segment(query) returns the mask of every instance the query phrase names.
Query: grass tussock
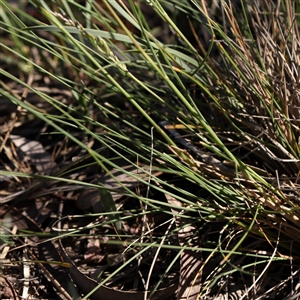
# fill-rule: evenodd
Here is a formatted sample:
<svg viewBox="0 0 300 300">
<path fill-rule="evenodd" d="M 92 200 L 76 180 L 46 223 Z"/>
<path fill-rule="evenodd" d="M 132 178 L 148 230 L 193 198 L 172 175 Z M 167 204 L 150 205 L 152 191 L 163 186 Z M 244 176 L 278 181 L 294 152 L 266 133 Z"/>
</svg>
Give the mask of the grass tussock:
<svg viewBox="0 0 300 300">
<path fill-rule="evenodd" d="M 12 265 L 2 265 L 4 274 L 15 273 L 14 264 L 21 265 L 22 248 L 27 254 L 26 260 L 34 265 L 32 272 L 36 275 L 41 271 L 57 292 L 68 298 L 97 299 L 97 291 L 122 298 L 130 292 L 140 299 L 168 299 L 294 299 L 299 298 L 300 244 L 300 80 L 299 76 L 300 54 L 300 4 L 296 1 L 187 1 L 51 1 L 47 4 L 41 1 L 23 1 L 24 8 L 9 2 L 2 3 L 0 25 L 1 35 L 1 95 L 0 108 L 5 114 L 1 115 L 0 176 L 3 227 L 2 254 Z M 66 263 L 76 287 L 69 290 L 70 282 L 58 283 L 50 278 L 41 261 L 55 261 L 60 265 Z M 34 288 L 42 282 L 33 282 L 29 290 L 9 278 L 11 290 L 16 294 L 41 297 L 53 291 L 48 282 L 39 291 Z M 54 245 L 64 261 L 58 263 L 59 256 L 49 256 Z M 90 288 L 80 279 L 84 274 Z M 13 229 L 20 234 L 14 238 Z"/>
</svg>

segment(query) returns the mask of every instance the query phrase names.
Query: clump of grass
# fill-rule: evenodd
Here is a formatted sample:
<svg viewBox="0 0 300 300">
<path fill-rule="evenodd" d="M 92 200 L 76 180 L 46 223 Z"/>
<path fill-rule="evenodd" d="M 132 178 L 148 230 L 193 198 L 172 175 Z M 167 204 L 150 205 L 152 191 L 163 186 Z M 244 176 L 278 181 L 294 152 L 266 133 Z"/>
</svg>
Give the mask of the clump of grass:
<svg viewBox="0 0 300 300">
<path fill-rule="evenodd" d="M 12 12 L 22 15 L 16 8 L 5 6 L 1 27 L 14 41 L 13 46 L 3 46 L 6 55 L 27 66 L 17 75 L 3 69 L 6 80 L 1 82 L 4 96 L 26 112 L 26 117 L 42 120 L 50 129 L 47 133 L 50 137 L 59 134 L 65 141 L 59 151 L 52 143 L 44 141 L 55 157 L 58 165 L 45 176 L 40 174 L 38 185 L 31 182 L 32 172 L 25 173 L 16 165 L 15 170 L 6 162 L 4 176 L 27 177 L 26 189 L 39 190 L 42 183 L 55 180 L 58 187 L 63 182 L 95 188 L 104 188 L 86 177 L 81 182 L 79 174 L 97 168 L 110 174 L 123 188 L 122 193 L 140 201 L 139 216 L 144 227 L 149 225 L 149 219 L 141 216 L 162 212 L 179 221 L 176 229 L 168 228 L 167 232 L 182 234 L 183 227 L 192 226 L 195 236 L 176 250 L 185 251 L 203 251 L 203 262 L 196 271 L 203 276 L 198 284 L 197 297 L 201 299 L 212 299 L 227 293 L 232 297 L 235 292 L 240 299 L 267 299 L 271 293 L 286 299 L 296 294 L 299 288 L 300 214 L 299 170 L 300 165 L 299 26 L 299 4 L 291 1 L 217 1 L 210 4 L 204 1 L 136 1 L 120 1 L 86 2 L 86 6 L 68 1 L 50 7 L 39 1 L 34 1 L 36 8 L 48 22 L 43 24 L 24 16 L 38 25 L 29 27 Z M 23 78 L 29 76 L 43 75 L 72 92 L 72 98 L 59 102 L 52 93 L 38 90 Z M 46 114 L 14 93 L 8 86 L 12 82 L 39 96 L 43 105 L 51 104 Z M 111 173 L 112 168 L 118 169 L 148 187 L 144 193 L 129 188 Z M 136 247 L 163 247 L 160 238 L 152 240 L 143 226 L 141 239 L 135 242 Z M 127 171 L 119 164 L 120 158 L 141 171 L 141 165 L 148 165 L 146 181 Z M 284 270 L 282 280 L 274 283 L 272 287 L 266 283 L 278 270 Z M 239 287 L 240 281 L 230 290 L 230 282 L 240 280 L 241 275 L 246 291 Z M 63 157 L 62 147 L 75 149 L 69 157 Z M 157 19 L 156 28 L 151 28 L 147 14 Z M 164 194 L 164 200 L 156 200 L 157 193 Z M 79 161 L 71 164 L 72 156 L 80 157 Z M 164 241 L 171 250 L 173 243 Z M 169 264 L 175 266 L 178 256 Z M 119 236 L 117 242 L 125 242 Z M 8 57 L 5 66 L 9 69 Z M 97 151 L 104 148 L 109 152 Z M 158 288 L 160 282 L 151 288 Z"/>
</svg>

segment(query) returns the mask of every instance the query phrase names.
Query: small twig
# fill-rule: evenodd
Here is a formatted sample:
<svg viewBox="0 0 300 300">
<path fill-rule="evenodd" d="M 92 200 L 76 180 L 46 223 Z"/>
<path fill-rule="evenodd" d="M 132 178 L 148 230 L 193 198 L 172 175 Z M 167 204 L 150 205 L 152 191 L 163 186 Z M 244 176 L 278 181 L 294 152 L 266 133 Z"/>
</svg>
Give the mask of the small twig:
<svg viewBox="0 0 300 300">
<path fill-rule="evenodd" d="M 24 250 L 23 248 L 23 255 L 22 259 L 23 263 L 23 271 L 24 279 L 22 295 L 22 299 L 28 299 L 29 295 L 29 287 L 30 269 L 28 255 L 28 251 L 26 247 Z"/>
</svg>

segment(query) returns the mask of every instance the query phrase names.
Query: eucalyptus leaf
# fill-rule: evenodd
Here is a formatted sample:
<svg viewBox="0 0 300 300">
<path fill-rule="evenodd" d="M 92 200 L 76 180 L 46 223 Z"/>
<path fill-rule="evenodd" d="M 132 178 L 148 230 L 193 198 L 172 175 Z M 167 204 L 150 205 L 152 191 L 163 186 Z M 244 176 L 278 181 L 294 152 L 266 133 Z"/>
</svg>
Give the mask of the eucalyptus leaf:
<svg viewBox="0 0 300 300">
<path fill-rule="evenodd" d="M 100 197 L 101 203 L 102 201 L 103 206 L 107 212 L 111 212 L 113 214 L 109 214 L 108 216 L 111 221 L 113 221 L 115 227 L 118 234 L 119 233 L 120 235 L 122 228 L 122 224 L 119 216 L 117 212 L 117 208 L 114 200 L 111 194 L 106 188 L 102 187 L 98 189 Z"/>
</svg>

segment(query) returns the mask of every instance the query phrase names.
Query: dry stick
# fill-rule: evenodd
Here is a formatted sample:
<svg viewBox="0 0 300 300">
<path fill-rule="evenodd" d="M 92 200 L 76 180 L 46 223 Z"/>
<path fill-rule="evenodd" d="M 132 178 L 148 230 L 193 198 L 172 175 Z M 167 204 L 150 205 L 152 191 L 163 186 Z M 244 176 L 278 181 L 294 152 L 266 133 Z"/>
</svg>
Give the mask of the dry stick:
<svg viewBox="0 0 300 300">
<path fill-rule="evenodd" d="M 30 271 L 29 260 L 28 256 L 28 252 L 26 248 L 24 249 L 23 250 L 23 255 L 22 259 L 23 263 L 23 273 L 24 279 L 22 295 L 22 299 L 28 299 L 29 297 L 28 292 L 29 294 L 29 289 Z M 27 237 L 26 240 L 28 239 Z"/>
</svg>

